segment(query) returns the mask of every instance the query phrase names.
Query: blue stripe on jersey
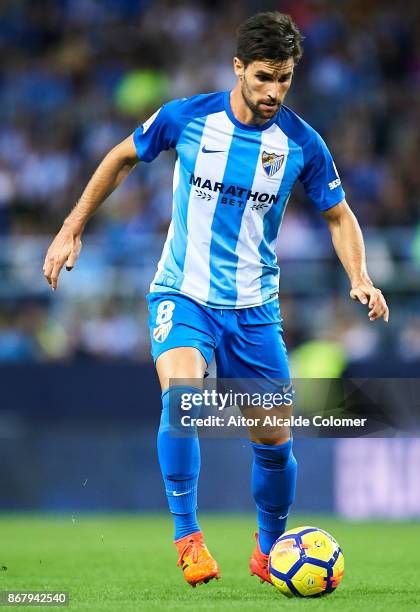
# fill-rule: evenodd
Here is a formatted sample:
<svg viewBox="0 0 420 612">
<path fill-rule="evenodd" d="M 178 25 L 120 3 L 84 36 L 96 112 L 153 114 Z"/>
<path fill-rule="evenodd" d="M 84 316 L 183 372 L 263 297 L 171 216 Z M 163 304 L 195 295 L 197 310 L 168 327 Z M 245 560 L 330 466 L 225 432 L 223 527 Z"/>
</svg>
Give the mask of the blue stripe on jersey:
<svg viewBox="0 0 420 612">
<path fill-rule="evenodd" d="M 189 179 L 190 174 L 184 165 L 180 164 L 179 171 L 179 182 L 173 198 L 173 212 L 174 234 L 171 240 L 168 255 L 162 273 L 159 278 L 155 280 L 155 284 L 165 284 L 179 290 L 182 284 L 184 276 L 183 272 L 186 254 L 188 230 L 187 226 L 188 208 L 191 189 L 191 185 Z M 185 127 L 180 136 L 177 146 L 182 146 L 183 143 L 188 142 L 189 156 L 196 162 L 198 157 L 202 135 L 207 117 L 201 117 L 192 121 Z"/>
<path fill-rule="evenodd" d="M 278 204 L 272 206 L 264 217 L 263 239 L 259 246 L 259 250 L 263 266 L 261 278 L 261 293 L 263 300 L 268 299 L 269 295 L 278 289 L 278 287 L 273 287 L 273 275 L 276 279 L 278 273 L 277 264 L 277 257 L 274 250 L 270 245 L 276 238 L 278 234 L 294 182 L 294 177 L 298 176 L 303 167 L 304 161 L 302 148 L 288 137 L 288 152 L 284 174 L 277 193 L 280 197 L 279 198 Z M 288 177 L 292 177 L 290 181 Z"/>
<path fill-rule="evenodd" d="M 208 299 L 208 304 L 235 303 L 237 295 L 236 276 L 238 257 L 235 252 L 243 216 L 246 206 L 246 192 L 252 188 L 255 172 L 259 158 L 261 142 L 261 132 L 253 132 L 245 133 L 242 129 L 235 127 L 233 133 L 224 175 L 223 182 L 239 186 L 245 189 L 243 196 L 236 198 L 244 202 L 241 208 L 220 202 L 223 196 L 219 195 L 212 223 L 212 238 L 210 248 L 210 283 Z M 248 163 L 238 164 L 238 159 L 246 159 Z"/>
</svg>

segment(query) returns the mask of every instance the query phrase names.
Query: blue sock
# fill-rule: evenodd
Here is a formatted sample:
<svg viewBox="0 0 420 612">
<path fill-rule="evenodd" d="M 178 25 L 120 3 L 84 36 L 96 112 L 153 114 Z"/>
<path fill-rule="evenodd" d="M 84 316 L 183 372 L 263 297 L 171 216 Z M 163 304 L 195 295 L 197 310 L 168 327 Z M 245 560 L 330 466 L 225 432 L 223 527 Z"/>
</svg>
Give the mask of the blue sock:
<svg viewBox="0 0 420 612">
<path fill-rule="evenodd" d="M 170 511 L 173 516 L 175 528 L 175 540 L 200 530 L 196 515 L 197 505 L 197 489 L 200 466 L 200 449 L 196 429 L 182 427 L 179 420 L 183 413 L 196 417 L 199 411 L 197 407 L 184 413 L 181 409 L 182 394 L 201 394 L 201 390 L 193 387 L 185 386 L 171 386 L 162 395 L 163 406 L 157 442 L 159 462 L 163 478 Z"/>
<path fill-rule="evenodd" d="M 254 455 L 252 474 L 252 489 L 257 508 L 257 522 L 259 529 L 259 543 L 262 553 L 268 554 L 276 539 L 285 531 L 289 507 L 293 503 L 296 483 L 297 464 L 292 451 L 292 439 L 285 443 L 277 446 L 264 445 L 252 443 Z"/>
</svg>

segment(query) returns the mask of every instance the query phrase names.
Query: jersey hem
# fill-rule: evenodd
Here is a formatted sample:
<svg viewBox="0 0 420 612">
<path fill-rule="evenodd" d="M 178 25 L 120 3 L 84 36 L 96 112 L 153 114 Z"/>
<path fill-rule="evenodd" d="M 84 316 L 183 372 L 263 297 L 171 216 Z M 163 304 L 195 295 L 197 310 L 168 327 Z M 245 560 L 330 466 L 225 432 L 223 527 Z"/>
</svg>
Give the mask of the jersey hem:
<svg viewBox="0 0 420 612">
<path fill-rule="evenodd" d="M 275 295 L 270 294 L 270 298 L 255 303 L 243 305 L 229 305 L 211 304 L 200 299 L 193 295 L 183 291 L 162 285 L 153 285 L 149 288 L 150 293 L 164 293 L 168 292 L 173 293 L 184 295 L 200 304 L 209 308 L 220 310 L 233 310 L 244 309 L 261 306 L 269 303 L 277 299 L 278 299 L 279 294 L 278 290 Z"/>
</svg>

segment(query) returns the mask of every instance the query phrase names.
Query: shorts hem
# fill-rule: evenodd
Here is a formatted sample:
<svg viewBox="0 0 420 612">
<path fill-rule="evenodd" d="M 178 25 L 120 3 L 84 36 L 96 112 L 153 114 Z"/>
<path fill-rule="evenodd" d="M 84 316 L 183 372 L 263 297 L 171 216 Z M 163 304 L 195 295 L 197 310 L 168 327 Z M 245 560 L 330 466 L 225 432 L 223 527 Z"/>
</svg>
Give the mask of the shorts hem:
<svg viewBox="0 0 420 612">
<path fill-rule="evenodd" d="M 202 356 L 206 364 L 206 368 L 208 368 L 211 360 L 209 362 L 203 352 L 199 347 L 194 344 L 182 344 L 174 346 L 166 347 L 161 351 L 160 351 L 156 357 L 152 352 L 152 357 L 155 365 L 157 360 L 162 354 L 163 354 L 168 351 L 171 350 L 178 348 L 194 348 L 198 350 Z"/>
</svg>

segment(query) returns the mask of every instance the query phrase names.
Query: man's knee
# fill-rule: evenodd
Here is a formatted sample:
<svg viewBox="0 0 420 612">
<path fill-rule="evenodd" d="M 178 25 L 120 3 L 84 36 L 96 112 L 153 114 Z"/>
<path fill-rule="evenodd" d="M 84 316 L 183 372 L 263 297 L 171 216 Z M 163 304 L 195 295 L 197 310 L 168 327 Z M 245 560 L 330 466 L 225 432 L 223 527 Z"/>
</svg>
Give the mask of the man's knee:
<svg viewBox="0 0 420 612">
<path fill-rule="evenodd" d="M 202 355 L 199 350 L 193 347 L 178 347 L 164 352 L 160 355 L 156 361 L 156 368 L 159 378 L 162 390 L 163 392 L 170 386 L 174 385 L 175 381 L 179 381 L 179 384 L 191 386 L 197 386 L 203 380 L 207 365 Z"/>
</svg>

